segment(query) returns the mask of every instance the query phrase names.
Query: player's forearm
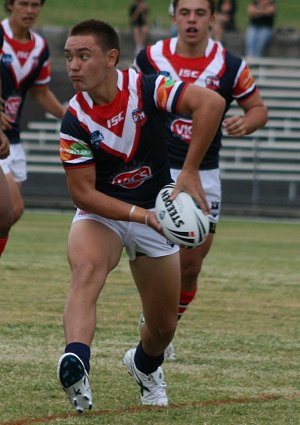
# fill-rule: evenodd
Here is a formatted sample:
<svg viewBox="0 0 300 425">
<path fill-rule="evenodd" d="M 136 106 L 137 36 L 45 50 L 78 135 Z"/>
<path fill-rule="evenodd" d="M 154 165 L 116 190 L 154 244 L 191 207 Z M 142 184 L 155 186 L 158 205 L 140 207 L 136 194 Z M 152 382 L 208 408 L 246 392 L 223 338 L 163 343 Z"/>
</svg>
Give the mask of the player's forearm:
<svg viewBox="0 0 300 425">
<path fill-rule="evenodd" d="M 244 117 L 244 123 L 246 130 L 246 134 L 248 135 L 256 131 L 256 130 L 265 126 L 268 120 L 268 111 L 266 107 L 264 106 L 257 106 L 250 109 L 252 110 L 247 111 Z"/>
<path fill-rule="evenodd" d="M 65 112 L 65 107 L 61 104 L 53 93 L 53 92 L 48 89 L 42 90 L 44 89 L 38 89 L 34 90 L 31 90 L 31 95 L 32 97 L 45 111 L 59 119 L 63 119 L 62 118 Z"/>
<path fill-rule="evenodd" d="M 224 99 L 218 96 L 197 108 L 193 113 L 192 132 L 192 138 L 183 168 L 193 168 L 199 169 L 199 166 L 207 151 L 214 138 L 221 121 L 224 111 L 225 103 Z"/>
<path fill-rule="evenodd" d="M 109 219 L 127 221 L 131 221 L 146 224 L 146 217 L 148 213 L 148 210 L 138 206 L 132 205 L 100 192 L 89 185 L 82 184 L 79 181 L 75 184 L 70 182 L 70 178 L 69 177 L 68 182 L 69 191 L 73 201 L 77 208 L 92 213 L 105 217 Z"/>
</svg>

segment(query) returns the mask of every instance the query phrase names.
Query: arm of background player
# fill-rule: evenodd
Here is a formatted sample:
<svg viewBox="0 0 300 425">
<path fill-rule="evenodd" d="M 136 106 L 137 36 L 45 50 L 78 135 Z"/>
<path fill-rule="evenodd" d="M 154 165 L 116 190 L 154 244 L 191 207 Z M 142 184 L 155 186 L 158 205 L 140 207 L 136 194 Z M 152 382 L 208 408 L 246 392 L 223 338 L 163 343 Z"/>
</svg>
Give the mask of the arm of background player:
<svg viewBox="0 0 300 425">
<path fill-rule="evenodd" d="M 176 183 L 175 189 L 172 193 L 172 198 L 176 197 L 177 193 L 181 191 L 185 191 L 192 195 L 201 208 L 205 213 L 209 213 L 209 207 L 201 183 L 199 176 L 199 166 L 213 139 L 220 124 L 225 108 L 225 101 L 220 95 L 213 91 L 205 88 L 200 87 L 194 84 L 190 84 L 183 93 L 178 112 L 192 114 L 192 136 L 188 151 L 182 170 Z"/>
<path fill-rule="evenodd" d="M 268 120 L 268 112 L 267 108 L 264 104 L 257 89 L 248 99 L 238 102 L 239 106 L 243 109 L 245 115 L 241 116 L 234 116 L 226 118 L 223 123 L 225 130 L 227 134 L 235 137 L 239 137 L 250 134 L 260 128 L 264 127 Z"/>
<path fill-rule="evenodd" d="M 36 85 L 30 88 L 30 94 L 34 100 L 47 112 L 59 119 L 61 119 L 66 111 L 65 107 L 61 104 L 54 94 L 49 88 L 48 86 L 40 86 Z"/>
</svg>

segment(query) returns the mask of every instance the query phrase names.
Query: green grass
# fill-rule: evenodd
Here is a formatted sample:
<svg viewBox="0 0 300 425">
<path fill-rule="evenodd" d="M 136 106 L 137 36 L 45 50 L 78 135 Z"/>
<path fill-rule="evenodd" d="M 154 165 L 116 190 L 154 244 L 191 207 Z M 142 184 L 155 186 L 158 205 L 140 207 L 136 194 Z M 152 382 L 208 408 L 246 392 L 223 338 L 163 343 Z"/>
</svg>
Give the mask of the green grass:
<svg viewBox="0 0 300 425">
<path fill-rule="evenodd" d="M 39 19 L 39 25 L 48 25 L 71 26 L 79 21 L 93 17 L 107 21 L 121 30 L 128 28 L 128 8 L 132 1 L 116 0 L 107 1 L 103 0 L 66 0 L 63 2 L 60 0 L 48 0 L 43 7 L 42 13 Z M 278 7 L 278 12 L 276 22 L 276 26 L 283 27 L 294 27 L 300 30 L 300 23 L 299 4 L 298 0 L 286 0 L 282 1 L 277 1 Z M 159 27 L 168 28 L 170 25 L 170 19 L 168 13 L 169 0 L 162 1 L 158 0 L 147 0 L 151 10 L 150 17 L 151 23 L 156 23 Z M 237 23 L 238 28 L 242 30 L 246 27 L 247 21 L 246 8 L 249 0 L 238 0 Z M 1 11 L 3 17 L 3 12 Z"/>
<path fill-rule="evenodd" d="M 91 379 L 94 401 L 93 411 L 82 416 L 74 415 L 67 399 L 56 381 L 56 362 L 64 347 L 62 314 L 69 281 L 69 270 L 66 258 L 66 242 L 72 214 L 26 212 L 23 218 L 12 230 L 9 242 L 0 264 L 1 281 L 0 292 L 0 363 L 1 373 L 0 424 L 21 425 L 47 423 L 51 425 L 84 424 L 130 425 L 134 424 L 169 425 L 294 425 L 300 423 L 299 384 L 299 365 L 300 275 L 299 252 L 300 224 L 247 221 L 223 221 L 219 224 L 215 243 L 205 264 L 197 298 L 180 323 L 174 340 L 177 351 L 177 361 L 164 364 L 170 404 L 168 409 L 143 408 L 139 404 L 138 388 L 122 365 L 122 356 L 126 350 L 137 343 L 140 301 L 132 281 L 125 254 L 116 270 L 111 274 L 98 304 L 98 319 L 97 330 L 92 349 Z"/>
</svg>

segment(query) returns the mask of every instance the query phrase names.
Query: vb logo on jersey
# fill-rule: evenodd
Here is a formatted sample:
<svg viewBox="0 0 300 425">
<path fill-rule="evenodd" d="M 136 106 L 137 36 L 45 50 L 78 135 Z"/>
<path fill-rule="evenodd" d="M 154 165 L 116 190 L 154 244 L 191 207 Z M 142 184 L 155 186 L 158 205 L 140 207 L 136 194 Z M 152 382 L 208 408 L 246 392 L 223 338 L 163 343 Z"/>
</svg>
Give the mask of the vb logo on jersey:
<svg viewBox="0 0 300 425">
<path fill-rule="evenodd" d="M 177 135 L 186 142 L 188 143 L 191 141 L 192 133 L 192 121 L 187 119 L 180 118 L 175 120 L 171 123 L 171 131 L 175 134 Z"/>
<path fill-rule="evenodd" d="M 207 76 L 205 79 L 205 83 L 206 87 L 210 89 L 215 91 L 216 90 L 220 87 L 220 82 L 219 77 L 212 75 L 214 76 Z"/>
<path fill-rule="evenodd" d="M 126 189 L 133 189 L 139 186 L 144 183 L 144 181 L 149 179 L 152 175 L 150 167 L 146 166 L 143 166 L 139 168 L 134 170 L 122 173 L 118 174 L 120 175 L 115 176 L 112 183 L 116 185 L 118 185 Z"/>
<path fill-rule="evenodd" d="M 92 133 L 91 132 L 90 140 L 93 147 L 93 148 L 98 149 L 100 148 L 101 143 L 104 139 L 104 137 L 102 133 L 99 131 L 97 130 Z"/>
<path fill-rule="evenodd" d="M 148 118 L 143 110 L 138 108 L 132 111 L 132 116 L 133 120 L 136 125 L 136 127 L 141 127 L 144 125 Z"/>
</svg>

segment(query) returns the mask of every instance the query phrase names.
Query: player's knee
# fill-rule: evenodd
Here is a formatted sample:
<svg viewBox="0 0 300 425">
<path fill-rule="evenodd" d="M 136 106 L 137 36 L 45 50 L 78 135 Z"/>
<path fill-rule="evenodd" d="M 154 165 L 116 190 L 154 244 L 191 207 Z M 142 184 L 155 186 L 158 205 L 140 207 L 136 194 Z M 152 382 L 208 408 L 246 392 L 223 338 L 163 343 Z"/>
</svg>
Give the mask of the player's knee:
<svg viewBox="0 0 300 425">
<path fill-rule="evenodd" d="M 80 260 L 74 264 L 72 267 L 72 286 L 78 286 L 76 287 L 84 286 L 88 286 L 89 283 L 94 280 L 94 278 L 96 274 L 97 268 L 96 264 L 86 261 L 88 262 L 80 261 Z"/>
<path fill-rule="evenodd" d="M 187 264 L 181 266 L 181 270 L 182 280 L 185 281 L 189 281 L 193 282 L 197 280 L 199 273 L 200 275 L 202 264 L 202 260 L 200 263 L 198 260 L 197 264 L 195 261 L 195 263 L 191 262 Z"/>
<path fill-rule="evenodd" d="M 3 211 L 2 212 L 0 208 L 0 238 L 2 237 L 6 237 L 9 233 L 11 227 L 13 223 L 13 215 L 11 210 L 9 209 Z"/>
<path fill-rule="evenodd" d="M 175 323 L 170 323 L 162 324 L 153 329 L 152 333 L 155 338 L 163 343 L 168 344 L 173 338 L 176 330 L 177 320 L 173 322 Z"/>
<path fill-rule="evenodd" d="M 22 216 L 24 212 L 24 205 L 23 201 L 20 201 L 18 204 L 14 205 L 13 206 L 13 215 L 12 213 L 13 219 L 13 224 L 17 222 Z"/>
<path fill-rule="evenodd" d="M 94 261 L 89 261 L 85 258 L 79 259 L 71 265 L 72 272 L 72 276 L 71 285 L 73 291 L 78 292 L 83 291 L 87 295 L 89 294 L 93 297 L 97 298 L 102 287 L 105 281 L 106 277 L 101 267 Z"/>
</svg>

